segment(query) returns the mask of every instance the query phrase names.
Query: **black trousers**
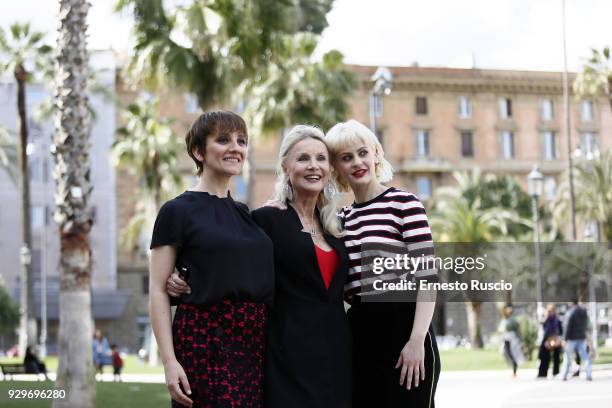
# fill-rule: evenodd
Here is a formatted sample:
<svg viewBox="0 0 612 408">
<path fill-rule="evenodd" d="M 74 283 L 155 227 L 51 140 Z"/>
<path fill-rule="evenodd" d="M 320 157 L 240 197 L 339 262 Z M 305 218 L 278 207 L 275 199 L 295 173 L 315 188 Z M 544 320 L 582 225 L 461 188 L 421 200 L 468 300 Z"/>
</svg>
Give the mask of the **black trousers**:
<svg viewBox="0 0 612 408">
<path fill-rule="evenodd" d="M 554 348 L 553 350 L 548 350 L 544 345 L 544 340 L 540 346 L 539 351 L 539 355 L 540 363 L 539 368 L 538 377 L 547 377 L 551 358 L 552 354 L 553 366 L 553 376 L 559 374 L 560 370 L 561 355 L 562 349 L 561 347 Z"/>
<path fill-rule="evenodd" d="M 425 381 L 419 381 L 419 386 L 407 390 L 405 386 L 399 386 L 400 369 L 394 369 L 400 353 L 410 336 L 414 319 L 415 303 L 362 303 L 353 305 L 348 313 L 352 328 L 353 338 L 353 408 L 396 408 L 400 407 L 419 408 L 435 408 L 434 398 L 441 368 L 439 355 L 435 335 L 430 325 L 424 343 L 425 357 Z"/>
</svg>

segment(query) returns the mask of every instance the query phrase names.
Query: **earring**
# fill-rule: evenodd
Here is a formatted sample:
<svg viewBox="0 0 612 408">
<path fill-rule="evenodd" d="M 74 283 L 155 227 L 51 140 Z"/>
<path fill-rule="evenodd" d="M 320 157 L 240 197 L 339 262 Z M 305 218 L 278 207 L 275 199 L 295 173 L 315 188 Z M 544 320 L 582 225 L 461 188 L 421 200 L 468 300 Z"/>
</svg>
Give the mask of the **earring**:
<svg viewBox="0 0 612 408">
<path fill-rule="evenodd" d="M 335 184 L 331 181 L 329 181 L 325 187 L 323 192 L 326 199 L 330 201 L 337 195 L 338 191 L 338 190 Z"/>
<path fill-rule="evenodd" d="M 293 190 L 291 184 L 288 182 L 286 182 L 283 187 L 283 192 L 286 198 L 290 201 L 292 201 L 293 197 Z"/>
</svg>

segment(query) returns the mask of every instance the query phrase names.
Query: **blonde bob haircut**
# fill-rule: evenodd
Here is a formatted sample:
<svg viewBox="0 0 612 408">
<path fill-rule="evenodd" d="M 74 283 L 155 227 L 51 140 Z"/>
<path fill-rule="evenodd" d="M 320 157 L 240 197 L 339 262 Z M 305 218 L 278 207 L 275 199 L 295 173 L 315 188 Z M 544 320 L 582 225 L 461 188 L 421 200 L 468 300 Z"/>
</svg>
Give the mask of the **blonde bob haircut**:
<svg viewBox="0 0 612 408">
<path fill-rule="evenodd" d="M 364 144 L 374 149 L 376 163 L 375 166 L 375 175 L 378 182 L 383 183 L 390 181 L 393 177 L 393 169 L 391 165 L 384 157 L 384 151 L 376 135 L 367 127 L 358 121 L 351 119 L 346 122 L 342 122 L 335 125 L 327 132 L 325 139 L 335 161 L 341 150 L 356 144 Z M 350 187 L 347 182 L 339 177 L 336 172 L 336 182 L 340 190 L 344 192 L 350 191 Z"/>
<path fill-rule="evenodd" d="M 285 203 L 288 198 L 287 191 L 290 186 L 289 178 L 284 169 L 289 155 L 296 144 L 301 141 L 310 138 L 320 141 L 325 145 L 328 151 L 330 150 L 325 140 L 324 134 L 319 128 L 305 125 L 296 125 L 289 131 L 283 139 L 279 151 L 279 155 L 276 167 L 277 179 L 275 186 L 275 192 L 274 199 Z M 328 233 L 339 238 L 342 235 L 340 223 L 336 214 L 339 194 L 329 200 L 321 190 L 318 197 L 316 206 L 319 211 L 319 218 L 324 229 Z M 334 183 L 333 167 L 329 156 L 331 177 L 330 182 Z"/>
</svg>

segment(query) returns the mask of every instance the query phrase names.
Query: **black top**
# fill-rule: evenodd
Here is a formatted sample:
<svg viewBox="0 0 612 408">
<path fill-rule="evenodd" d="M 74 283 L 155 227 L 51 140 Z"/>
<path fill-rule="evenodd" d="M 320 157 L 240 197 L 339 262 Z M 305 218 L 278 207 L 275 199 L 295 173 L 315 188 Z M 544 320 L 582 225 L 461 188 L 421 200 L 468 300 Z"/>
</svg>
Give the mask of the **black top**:
<svg viewBox="0 0 612 408">
<path fill-rule="evenodd" d="M 176 269 L 187 268 L 187 281 L 191 288 L 191 293 L 181 296 L 180 302 L 192 304 L 214 304 L 226 299 L 238 301 L 271 303 L 273 299 L 274 281 L 273 250 L 271 241 L 252 219 L 246 206 L 233 200 L 229 194 L 225 199 L 205 192 L 187 191 L 177 197 L 165 203 L 160 210 L 154 226 L 151 248 L 166 245 L 172 245 L 177 247 Z"/>
<path fill-rule="evenodd" d="M 588 325 L 588 315 L 586 311 L 582 306 L 576 305 L 571 308 L 566 318 L 565 339 L 568 340 L 582 340 L 586 339 L 587 335 Z"/>
<path fill-rule="evenodd" d="M 266 206 L 252 212 L 253 218 L 266 232 L 274 244 L 275 280 L 275 300 L 268 317 L 265 368 L 265 407 L 270 408 L 350 408 L 351 382 L 351 334 L 343 303 L 343 287 L 348 274 L 348 254 L 341 240 L 326 234 L 324 239 L 339 255 L 339 263 L 328 290 L 325 284 L 319 268 L 313 241 L 309 233 L 302 232 L 303 227 L 295 210 L 290 206 L 285 211 Z"/>
</svg>

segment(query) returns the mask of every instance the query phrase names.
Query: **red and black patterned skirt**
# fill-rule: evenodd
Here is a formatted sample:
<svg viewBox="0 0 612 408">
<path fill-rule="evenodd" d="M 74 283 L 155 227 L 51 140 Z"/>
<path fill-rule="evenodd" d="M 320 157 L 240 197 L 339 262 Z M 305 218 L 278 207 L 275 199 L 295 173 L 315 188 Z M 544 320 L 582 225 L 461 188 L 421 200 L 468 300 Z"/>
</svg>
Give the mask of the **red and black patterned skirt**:
<svg viewBox="0 0 612 408">
<path fill-rule="evenodd" d="M 186 372 L 192 393 L 189 397 L 194 401 L 193 407 L 212 408 L 238 407 L 261 408 L 263 404 L 263 371 L 264 329 L 267 313 L 266 304 L 247 302 L 234 302 L 227 300 L 221 303 L 203 306 L 186 304 L 181 304 L 177 308 L 173 323 L 173 337 L 175 353 L 178 361 Z M 182 406 L 173 400 L 172 407 Z"/>
</svg>

